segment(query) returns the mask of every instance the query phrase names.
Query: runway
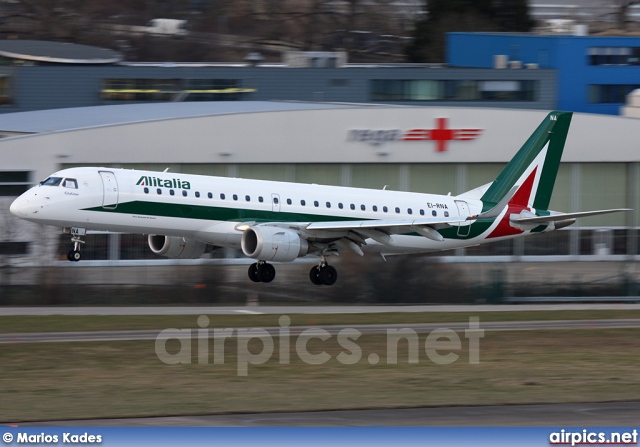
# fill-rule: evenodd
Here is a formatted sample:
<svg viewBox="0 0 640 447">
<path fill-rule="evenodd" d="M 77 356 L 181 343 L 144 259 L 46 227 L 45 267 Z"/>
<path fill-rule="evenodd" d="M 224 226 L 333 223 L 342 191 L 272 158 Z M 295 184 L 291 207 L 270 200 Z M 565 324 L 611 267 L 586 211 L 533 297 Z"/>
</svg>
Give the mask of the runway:
<svg viewBox="0 0 640 447">
<path fill-rule="evenodd" d="M 48 307 L 0 307 L 0 316 L 36 316 L 59 315 L 107 315 L 111 316 L 120 315 L 220 315 L 305 314 L 345 314 L 368 313 L 405 313 L 428 312 L 497 312 L 534 311 L 629 310 L 640 310 L 640 304 L 611 303 L 607 304 L 532 304 L 510 305 L 396 305 L 377 306 L 373 305 L 345 306 L 229 306 L 182 306 L 170 307 L 166 306 L 132 307 L 60 307 L 56 306 Z"/>
<path fill-rule="evenodd" d="M 81 426 L 102 427 L 106 426 L 169 427 L 183 426 L 250 427 L 312 426 L 316 427 L 369 426 L 469 426 L 480 427 L 503 426 L 560 426 L 564 427 L 617 426 L 636 426 L 638 422 L 637 416 L 640 412 L 640 402 L 614 402 L 610 403 L 585 403 L 530 405 L 440 407 L 422 408 L 322 411 L 290 413 L 267 413 L 212 415 L 174 416 L 138 418 L 100 419 L 19 423 L 18 426 Z"/>
<path fill-rule="evenodd" d="M 293 326 L 285 328 L 290 336 L 297 336 L 303 333 L 309 336 L 324 334 L 336 335 L 345 329 L 354 330 L 362 334 L 372 335 L 377 334 L 386 335 L 390 331 L 402 329 L 409 329 L 419 333 L 429 333 L 438 329 L 448 329 L 459 332 L 472 331 L 523 331 L 593 329 L 640 328 L 640 319 L 607 319 L 601 320 L 515 321 L 501 322 L 478 322 L 478 326 L 472 326 L 469 322 L 461 323 L 398 324 L 341 325 L 319 326 Z M 97 331 L 69 332 L 24 333 L 0 334 L 0 344 L 59 342 L 123 341 L 138 340 L 154 340 L 161 336 L 166 339 L 188 337 L 192 336 L 192 330 L 166 329 L 162 330 Z M 218 338 L 225 339 L 230 336 L 227 328 L 219 333 L 213 328 L 208 330 L 207 338 L 214 339 Z M 274 338 L 283 335 L 283 327 L 267 327 L 262 329 Z M 232 336 L 237 337 L 241 336 L 252 337 L 247 328 L 233 328 Z"/>
</svg>

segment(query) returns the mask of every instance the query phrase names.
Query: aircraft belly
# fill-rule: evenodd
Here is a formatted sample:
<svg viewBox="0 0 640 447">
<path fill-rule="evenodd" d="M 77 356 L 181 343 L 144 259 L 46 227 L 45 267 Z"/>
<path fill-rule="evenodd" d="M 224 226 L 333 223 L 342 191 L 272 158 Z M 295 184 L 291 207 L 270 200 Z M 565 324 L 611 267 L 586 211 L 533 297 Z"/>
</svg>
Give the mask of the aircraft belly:
<svg viewBox="0 0 640 447">
<path fill-rule="evenodd" d="M 455 240 L 445 240 L 441 242 L 432 240 L 422 236 L 394 235 L 393 238 L 395 245 L 391 246 L 377 242 L 371 239 L 366 240 L 366 245 L 361 247 L 364 252 L 383 253 L 395 254 L 428 252 L 445 250 L 458 248 L 462 246 L 471 245 L 469 241 Z"/>
</svg>

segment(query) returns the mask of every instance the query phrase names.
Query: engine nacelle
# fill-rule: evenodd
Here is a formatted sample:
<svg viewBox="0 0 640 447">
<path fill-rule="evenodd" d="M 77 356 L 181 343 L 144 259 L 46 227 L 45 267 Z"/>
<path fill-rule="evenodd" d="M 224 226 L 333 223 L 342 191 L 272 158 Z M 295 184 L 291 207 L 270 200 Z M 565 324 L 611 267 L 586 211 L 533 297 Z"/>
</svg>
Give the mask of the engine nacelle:
<svg viewBox="0 0 640 447">
<path fill-rule="evenodd" d="M 205 243 L 192 239 L 180 237 L 175 237 L 159 235 L 148 235 L 148 244 L 150 248 L 155 254 L 171 258 L 184 259 L 193 259 L 198 258 L 205 253 L 212 251 L 214 247 Z"/>
<path fill-rule="evenodd" d="M 242 236 L 241 243 L 241 247 L 244 254 L 249 257 L 263 261 L 289 262 L 308 253 L 309 249 L 308 242 L 304 239 L 296 232 L 292 230 L 270 226 L 254 226 L 245 230 Z"/>
</svg>

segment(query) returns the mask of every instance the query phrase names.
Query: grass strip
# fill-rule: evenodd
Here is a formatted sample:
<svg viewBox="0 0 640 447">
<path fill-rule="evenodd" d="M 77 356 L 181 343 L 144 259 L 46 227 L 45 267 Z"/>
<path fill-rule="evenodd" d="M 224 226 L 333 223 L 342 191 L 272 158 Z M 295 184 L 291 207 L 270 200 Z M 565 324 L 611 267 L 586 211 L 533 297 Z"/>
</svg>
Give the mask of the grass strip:
<svg viewBox="0 0 640 447">
<path fill-rule="evenodd" d="M 484 312 L 457 312 L 453 313 L 437 312 L 404 313 L 322 314 L 287 314 L 291 319 L 291 326 L 351 325 L 362 324 L 408 324 L 466 322 L 471 317 L 479 317 L 481 321 L 526 321 L 559 320 L 580 320 L 640 318 L 640 310 L 589 310 L 577 311 L 564 310 L 558 311 Z M 138 330 L 176 328 L 182 329 L 197 328 L 198 315 L 154 315 L 132 316 L 70 316 L 53 315 L 49 316 L 0 316 L 0 333 L 61 332 L 85 331 Z M 210 328 L 240 327 L 278 327 L 280 315 L 208 315 Z"/>
<path fill-rule="evenodd" d="M 191 363 L 168 365 L 160 361 L 156 354 L 154 341 L 51 343 L 20 345 L 0 345 L 0 422 L 7 422 L 222 413 L 467 405 L 514 404 L 640 400 L 640 360 L 637 355 L 638 329 L 601 329 L 593 330 L 487 333 L 480 341 L 480 364 L 469 364 L 469 341 L 461 335 L 461 350 L 454 350 L 459 359 L 448 365 L 436 364 L 428 358 L 424 349 L 426 333 L 420 335 L 418 363 L 408 363 L 407 341 L 399 342 L 398 364 L 388 364 L 386 336 L 363 335 L 356 342 L 363 355 L 357 363 L 348 365 L 337 361 L 338 354 L 354 354 L 333 337 L 325 341 L 313 339 L 308 344 L 309 353 L 329 353 L 330 361 L 313 366 L 301 361 L 295 348 L 296 338 L 292 336 L 289 348 L 281 350 L 277 339 L 272 357 L 261 365 L 249 365 L 247 376 L 238 376 L 238 339 L 229 339 L 225 342 L 224 364 L 213 364 L 214 345 L 206 346 L 210 361 L 199 364 L 198 341 L 193 341 Z M 248 350 L 257 354 L 263 348 L 260 341 L 254 339 Z M 171 353 L 179 352 L 178 340 L 167 343 L 166 349 Z M 379 362 L 373 365 L 368 362 L 372 353 L 379 355 Z M 291 360 L 287 365 L 279 363 L 287 351 Z"/>
</svg>

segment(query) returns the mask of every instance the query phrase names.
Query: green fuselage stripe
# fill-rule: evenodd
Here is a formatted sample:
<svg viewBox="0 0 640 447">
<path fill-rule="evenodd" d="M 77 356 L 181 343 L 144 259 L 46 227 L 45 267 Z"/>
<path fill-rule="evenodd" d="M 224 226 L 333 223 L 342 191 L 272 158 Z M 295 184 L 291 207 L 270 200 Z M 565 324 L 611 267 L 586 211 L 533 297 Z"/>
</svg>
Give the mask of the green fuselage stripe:
<svg viewBox="0 0 640 447">
<path fill-rule="evenodd" d="M 305 222 L 350 221 L 367 220 L 360 217 L 350 217 L 330 215 L 323 215 L 304 213 L 296 213 L 284 211 L 254 210 L 248 209 L 212 206 L 190 205 L 140 201 L 119 203 L 115 208 L 93 207 L 82 210 L 89 211 L 122 214 L 195 219 L 211 221 L 250 222 Z M 470 226 L 469 233 L 465 235 L 458 235 L 459 232 L 465 234 L 467 230 L 462 231 L 456 226 L 437 230 L 442 236 L 448 239 L 469 239 L 479 236 L 491 226 L 493 219 L 477 220 Z M 382 213 L 381 218 L 386 216 Z"/>
</svg>

